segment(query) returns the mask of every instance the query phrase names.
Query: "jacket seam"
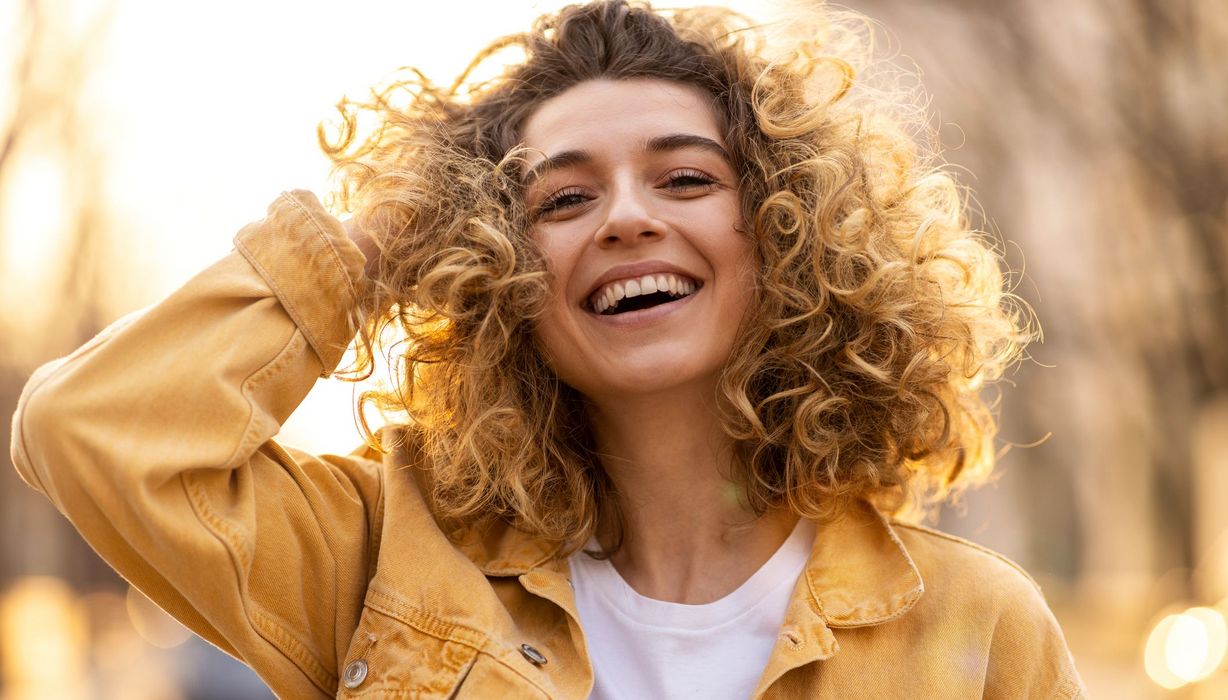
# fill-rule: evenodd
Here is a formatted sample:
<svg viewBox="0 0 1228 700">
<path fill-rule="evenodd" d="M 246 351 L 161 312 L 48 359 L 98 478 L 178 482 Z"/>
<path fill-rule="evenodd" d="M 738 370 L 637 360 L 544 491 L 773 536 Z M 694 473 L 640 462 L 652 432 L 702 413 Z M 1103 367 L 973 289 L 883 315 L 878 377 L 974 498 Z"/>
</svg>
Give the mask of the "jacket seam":
<svg viewBox="0 0 1228 700">
<path fill-rule="evenodd" d="M 24 407 L 28 407 L 38 392 L 46 383 L 54 373 L 49 373 L 48 377 L 31 389 L 25 401 L 23 409 L 19 418 L 17 428 L 14 432 L 17 438 L 13 446 L 14 450 L 18 452 L 22 462 L 26 465 L 29 478 L 34 484 L 38 491 L 50 497 L 50 492 L 35 467 L 26 446 L 27 440 L 25 436 L 26 424 L 26 419 Z"/>
<path fill-rule="evenodd" d="M 993 550 L 976 543 L 954 535 L 920 525 L 892 520 L 892 524 L 952 542 L 969 548 L 980 553 L 988 555 L 1008 565 L 1023 576 L 1037 591 L 1043 595 L 1042 589 L 1032 576 L 1018 564 L 1007 557 Z"/>
<path fill-rule="evenodd" d="M 1072 700 L 1085 697 L 1081 683 L 1067 675 L 1058 686 L 1052 698 L 1055 700 Z"/>
<path fill-rule="evenodd" d="M 229 465 L 234 463 L 237 456 L 246 452 L 254 452 L 260 446 L 253 443 L 256 433 L 254 426 L 257 413 L 253 405 L 252 392 L 266 379 L 277 371 L 281 369 L 292 360 L 296 337 L 302 332 L 301 328 L 296 327 L 297 333 L 293 332 L 276 356 L 264 366 L 254 372 L 242 383 L 240 391 L 246 401 L 249 412 L 247 423 L 234 450 L 223 465 Z"/>
<path fill-rule="evenodd" d="M 371 534 L 368 549 L 368 568 L 367 575 L 368 587 L 378 571 L 379 554 L 381 550 L 384 515 L 384 504 L 385 476 L 382 463 L 376 471 L 378 491 L 371 514 L 371 521 L 369 525 Z"/>
<path fill-rule="evenodd" d="M 38 383 L 30 387 L 23 402 L 19 396 L 20 416 L 17 420 L 16 428 L 13 432 L 17 438 L 12 447 L 19 451 L 21 459 L 27 466 L 28 475 L 38 490 L 45 495 L 50 496 L 49 490 L 36 469 L 27 448 L 26 425 L 26 408 L 31 404 L 38 393 L 72 361 L 92 352 L 99 347 L 119 330 L 129 325 L 143 314 L 148 309 L 144 308 L 127 314 L 101 331 L 75 351 L 60 359 L 54 370 L 47 372 Z"/>
<path fill-rule="evenodd" d="M 301 641 L 294 637 L 273 619 L 258 603 L 250 603 L 249 618 L 261 634 L 271 641 L 285 654 L 299 664 L 300 668 L 308 672 L 308 676 L 317 687 L 327 694 L 333 694 L 337 685 L 337 677 L 315 658 Z"/>
<path fill-rule="evenodd" d="M 889 612 L 876 617 L 860 618 L 850 615 L 823 616 L 829 627 L 852 628 L 873 626 L 886 623 L 902 617 L 912 609 L 925 592 L 924 580 L 912 556 L 892 526 L 894 523 L 875 511 L 875 515 L 879 518 L 889 537 L 908 566 L 910 572 L 917 582 L 916 586 L 906 592 L 902 598 L 892 598 L 891 603 L 893 609 Z M 813 595 L 815 590 L 815 586 L 812 580 L 808 580 Z M 818 594 L 814 596 L 818 601 Z"/>
<path fill-rule="evenodd" d="M 282 196 L 292 203 L 310 222 L 314 228 L 317 235 L 325 245 L 334 263 L 343 273 L 350 302 L 349 306 L 353 305 L 357 298 L 357 292 L 350 278 L 340 254 L 336 249 L 327 233 L 312 212 L 289 192 L 283 192 Z"/>
<path fill-rule="evenodd" d="M 444 620 L 400 601 L 397 597 L 374 588 L 369 588 L 365 605 L 381 613 L 401 621 L 419 631 L 444 641 L 457 643 L 472 648 L 477 652 L 485 655 L 510 670 L 550 698 L 551 693 L 536 680 L 524 674 L 521 670 L 490 651 L 491 638 L 483 631 L 453 622 Z M 454 631 L 464 631 L 472 634 L 472 638 L 455 635 Z M 381 605 L 382 601 L 393 605 Z"/>
<path fill-rule="evenodd" d="M 323 352 L 324 346 L 314 334 L 314 330 L 307 327 L 306 323 L 292 304 L 288 303 L 288 295 L 283 290 L 271 272 L 263 265 L 255 254 L 240 240 L 236 240 L 236 248 L 258 273 L 262 279 L 269 287 L 274 296 L 295 325 L 302 333 L 323 367 L 327 361 Z"/>
<path fill-rule="evenodd" d="M 422 696 L 419 689 L 405 687 L 404 683 L 393 681 L 382 681 L 378 683 L 365 686 L 360 689 L 349 691 L 347 696 L 355 698 L 376 697 L 383 699 L 390 698 L 418 698 Z M 482 652 L 470 645 L 443 639 L 445 644 L 453 644 L 473 652 L 459 665 L 447 665 L 440 669 L 448 674 L 456 674 L 452 684 L 454 692 L 447 697 L 455 697 L 456 688 L 462 686 Z M 363 658 L 362 653 L 356 658 Z"/>
<path fill-rule="evenodd" d="M 475 648 L 481 651 L 489 645 L 490 638 L 484 631 L 454 622 L 448 621 L 404 603 L 398 597 L 369 586 L 366 605 L 379 612 L 401 621 L 419 631 L 442 640 L 459 642 Z M 458 631 L 466 634 L 457 634 Z"/>
<path fill-rule="evenodd" d="M 305 644 L 276 622 L 241 590 L 240 595 L 246 618 L 256 631 L 302 670 L 313 683 L 327 694 L 332 694 L 336 684 L 336 676 L 327 671 L 327 667 L 312 655 Z M 243 588 L 244 574 L 251 566 L 251 561 L 241 543 L 242 538 L 236 529 L 214 512 L 197 477 L 201 470 L 189 470 L 180 473 L 180 481 L 197 517 L 221 542 L 230 556 L 235 567 L 235 579 Z M 274 358 L 251 374 L 242 384 L 241 393 L 247 399 L 249 414 L 246 424 L 235 448 L 222 465 L 229 465 L 250 441 L 256 414 L 251 401 L 251 388 L 290 361 L 298 333 L 293 332 Z"/>
</svg>

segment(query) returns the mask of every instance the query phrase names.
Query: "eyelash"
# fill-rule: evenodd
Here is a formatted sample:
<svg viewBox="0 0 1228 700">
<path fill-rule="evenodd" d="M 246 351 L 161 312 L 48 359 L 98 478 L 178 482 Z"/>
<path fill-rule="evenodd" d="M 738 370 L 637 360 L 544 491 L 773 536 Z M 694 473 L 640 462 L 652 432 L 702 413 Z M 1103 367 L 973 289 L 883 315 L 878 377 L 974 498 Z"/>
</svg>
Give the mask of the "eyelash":
<svg viewBox="0 0 1228 700">
<path fill-rule="evenodd" d="M 672 173 L 669 178 L 669 185 L 676 187 L 680 187 L 688 189 L 698 187 L 709 187 L 716 184 L 716 180 L 701 171 L 690 169 L 685 169 Z M 678 184 L 683 180 L 688 180 L 692 182 L 684 185 Z"/>
<path fill-rule="evenodd" d="M 547 214 L 558 210 L 576 206 L 583 203 L 584 193 L 579 187 L 568 187 L 551 195 L 541 203 L 537 209 L 538 215 Z M 566 201 L 573 198 L 580 201 L 575 201 L 569 204 Z"/>
<path fill-rule="evenodd" d="M 537 207 L 537 215 L 542 216 L 560 210 L 578 206 L 584 202 L 585 194 L 581 188 L 572 186 L 565 188 L 549 196 Z M 688 190 L 696 188 L 707 188 L 717 183 L 715 179 L 698 170 L 690 169 L 683 169 L 670 174 L 667 183 L 669 187 L 677 189 Z"/>
</svg>

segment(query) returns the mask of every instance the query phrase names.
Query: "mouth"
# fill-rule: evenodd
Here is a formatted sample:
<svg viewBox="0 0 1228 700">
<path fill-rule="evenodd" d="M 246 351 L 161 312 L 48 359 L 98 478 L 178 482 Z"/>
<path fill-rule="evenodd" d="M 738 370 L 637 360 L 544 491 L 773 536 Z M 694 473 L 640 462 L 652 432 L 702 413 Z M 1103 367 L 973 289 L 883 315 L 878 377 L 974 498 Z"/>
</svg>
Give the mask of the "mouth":
<svg viewBox="0 0 1228 700">
<path fill-rule="evenodd" d="M 598 315 L 611 316 L 646 309 L 676 301 L 694 294 L 703 286 L 702 282 L 674 273 L 657 273 L 612 282 L 602 285 L 590 295 L 585 306 L 590 311 Z"/>
</svg>

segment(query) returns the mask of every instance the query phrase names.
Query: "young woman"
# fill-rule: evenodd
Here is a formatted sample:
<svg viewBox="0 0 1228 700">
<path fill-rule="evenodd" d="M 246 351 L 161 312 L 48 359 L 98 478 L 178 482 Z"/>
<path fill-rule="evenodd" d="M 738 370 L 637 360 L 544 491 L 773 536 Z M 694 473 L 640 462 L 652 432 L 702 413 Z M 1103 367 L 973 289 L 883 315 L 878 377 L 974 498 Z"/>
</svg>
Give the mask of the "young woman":
<svg viewBox="0 0 1228 700">
<path fill-rule="evenodd" d="M 903 111 L 856 83 L 856 31 L 835 16 L 788 39 L 713 9 L 659 14 L 646 6 L 606 1 L 568 8 L 487 52 L 520 45 L 527 57 L 499 78 L 470 88 L 439 89 L 418 78 L 394 85 L 370 105 L 345 105 L 343 133 L 325 146 L 342 172 L 341 206 L 357 214 L 343 225 L 306 192 L 288 192 L 235 237 L 235 250 L 147 313 L 117 323 L 72 355 L 40 369 L 29 382 L 14 421 L 13 458 L 24 479 L 49 497 L 112 565 L 171 614 L 257 671 L 281 697 L 770 698 L 1070 698 L 1084 695 L 1060 631 L 1034 582 L 992 551 L 894 518 L 984 477 L 992 465 L 993 420 L 979 393 L 1019 352 L 1027 333 L 1004 293 L 1000 263 L 981 236 L 967 229 L 958 188 L 918 150 Z M 272 441 L 280 425 L 358 333 L 361 375 L 389 324 L 401 330 L 399 387 L 366 398 L 409 415 L 349 456 L 303 454 Z M 379 117 L 371 135 L 357 135 L 363 108 Z"/>
</svg>

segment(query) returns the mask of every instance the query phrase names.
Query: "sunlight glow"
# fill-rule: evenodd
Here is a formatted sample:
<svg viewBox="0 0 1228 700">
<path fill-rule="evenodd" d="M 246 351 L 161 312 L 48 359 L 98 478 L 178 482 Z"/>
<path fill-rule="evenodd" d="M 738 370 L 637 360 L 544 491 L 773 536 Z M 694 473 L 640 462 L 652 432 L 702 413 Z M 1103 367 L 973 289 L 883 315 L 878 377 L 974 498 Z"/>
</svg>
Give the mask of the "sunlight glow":
<svg viewBox="0 0 1228 700">
<path fill-rule="evenodd" d="M 86 678 L 88 629 L 85 612 L 71 589 L 63 582 L 54 578 L 34 576 L 20 579 L 10 587 L 0 600 L 0 684 L 5 700 L 20 700 L 42 698 L 60 698 L 68 700 L 87 697 Z"/>
<path fill-rule="evenodd" d="M 97 232 L 99 250 L 113 250 L 119 262 L 95 297 L 106 320 L 163 297 L 231 249 L 232 237 L 244 224 L 264 216 L 267 205 L 284 189 L 307 188 L 323 198 L 328 190 L 328 164 L 316 145 L 316 125 L 334 119 L 334 105 L 343 95 L 360 100 L 404 66 L 415 66 L 436 83 L 449 84 L 479 50 L 498 37 L 527 30 L 539 14 L 559 9 L 572 0 L 428 3 L 355 2 L 343 6 L 275 0 L 257 3 L 237 0 L 187 5 L 146 0 L 116 0 L 113 13 L 85 12 L 76 4 L 64 3 L 52 26 L 62 31 L 108 17 L 103 41 L 90 50 L 89 72 L 79 94 L 62 96 L 84 118 L 65 127 L 74 135 L 70 144 L 52 147 L 62 135 L 50 131 L 29 146 L 44 146 L 0 192 L 4 238 L 0 243 L 0 297 L 40 301 L 41 306 L 13 309 L 29 317 L 46 318 L 60 307 L 58 256 L 67 226 L 64 180 L 79 153 L 59 150 L 72 147 L 97 151 L 102 172 L 88 176 L 85 192 L 100 201 L 110 226 Z M 348 451 L 361 442 L 353 416 L 352 387 L 330 379 L 319 383 L 284 428 L 282 439 L 309 452 Z M 750 0 L 678 0 L 661 6 L 725 5 L 760 19 L 780 18 L 787 3 Z M 518 55 L 513 49 L 494 56 L 473 78 L 489 77 Z M 71 55 L 79 27 L 54 47 Z M 89 0 L 95 11 L 105 3 Z"/>
<path fill-rule="evenodd" d="M 1216 609 L 1204 607 L 1192 607 L 1181 613 L 1165 616 L 1153 629 L 1147 640 L 1144 655 L 1145 670 L 1154 682 L 1165 688 L 1172 689 L 1205 679 L 1218 668 L 1223 661 L 1228 644 L 1228 627 L 1222 614 Z"/>
<path fill-rule="evenodd" d="M 4 307 L 3 312 L 11 324 L 27 325 L 46 312 L 48 304 L 43 295 L 29 294 L 29 289 L 37 289 L 46 284 L 49 272 L 59 271 L 56 256 L 63 238 L 66 224 L 61 204 L 66 196 L 66 182 L 63 164 L 50 153 L 19 151 L 13 155 L 22 176 L 10 178 L 0 196 L 0 243 L 3 247 L 0 257 L 0 298 L 22 301 Z"/>
</svg>

